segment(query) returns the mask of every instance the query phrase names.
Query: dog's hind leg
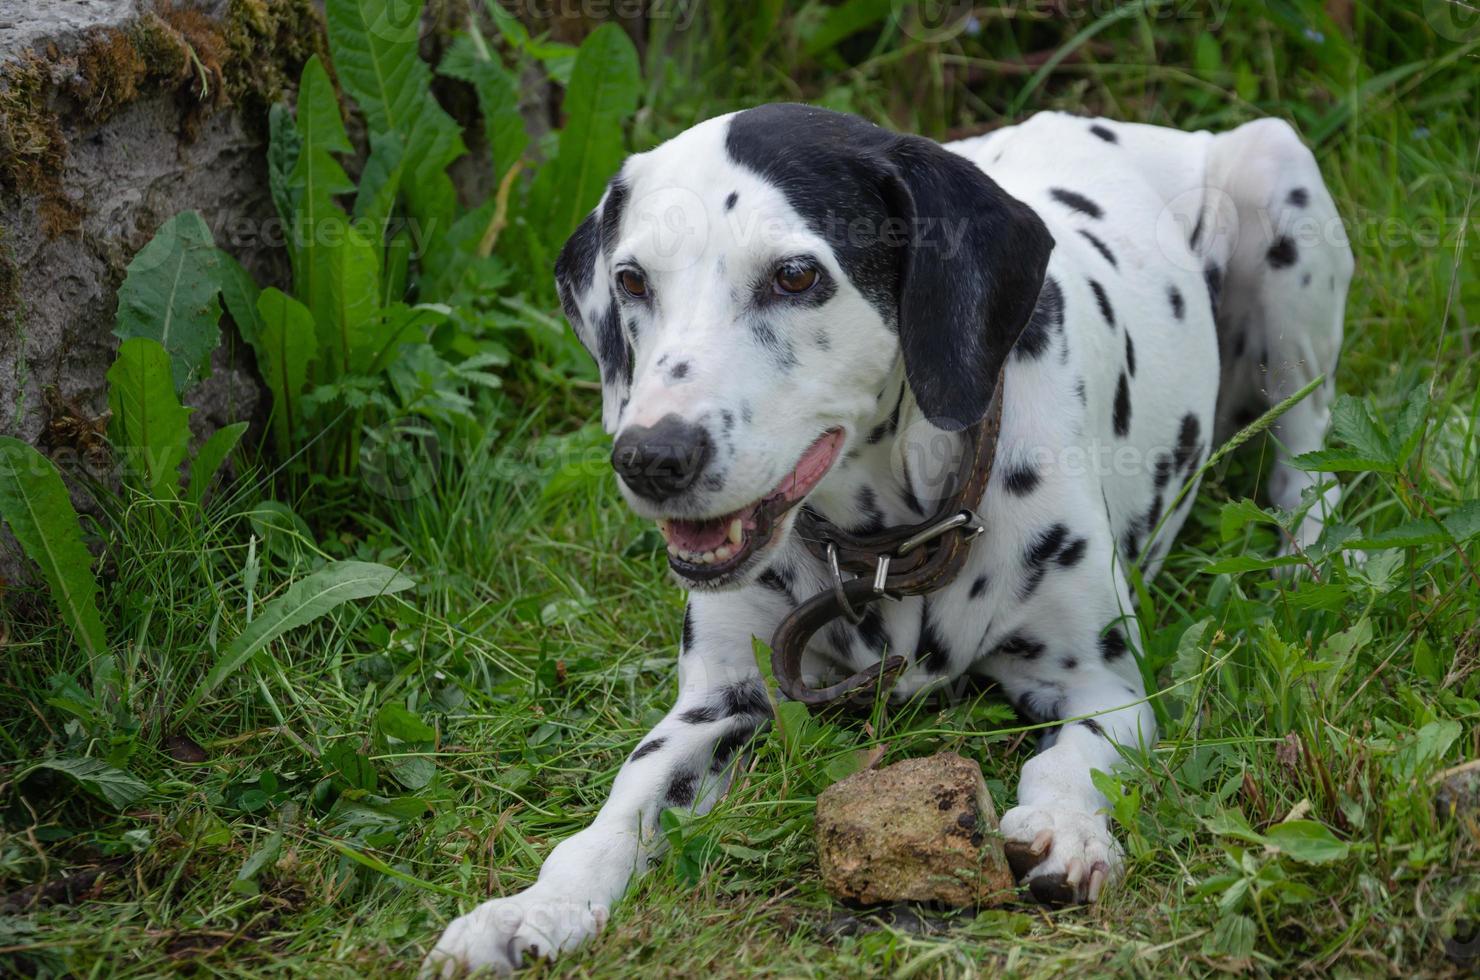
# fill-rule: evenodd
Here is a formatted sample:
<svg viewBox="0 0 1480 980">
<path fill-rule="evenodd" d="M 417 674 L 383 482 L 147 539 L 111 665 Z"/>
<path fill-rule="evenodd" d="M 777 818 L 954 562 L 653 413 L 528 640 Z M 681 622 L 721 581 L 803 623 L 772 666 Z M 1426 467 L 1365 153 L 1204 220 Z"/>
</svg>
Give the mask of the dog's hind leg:
<svg viewBox="0 0 1480 980">
<path fill-rule="evenodd" d="M 559 844 L 543 863 L 537 881 L 521 893 L 486 902 L 450 923 L 423 965 L 422 976 L 459 976 L 464 969 L 488 968 L 504 974 L 519 968 L 526 955 L 551 959 L 598 933 L 635 872 L 641 872 L 660 851 L 664 839 L 657 832 L 659 815 L 664 808 L 688 808 L 703 813 L 724 791 L 748 741 L 772 717 L 769 701 L 753 657 L 751 635 L 768 636 L 785 611 L 774 598 L 750 591 L 695 595 L 685 615 L 677 703 L 627 758 L 616 777 L 611 793 L 591 825 Z"/>
<path fill-rule="evenodd" d="M 1290 511 L 1300 506 L 1306 488 L 1321 487 L 1285 550 L 1303 549 L 1313 544 L 1339 499 L 1339 486 L 1332 475 L 1304 471 L 1290 464 L 1293 456 L 1320 448 L 1325 438 L 1335 394 L 1334 376 L 1341 348 L 1345 302 L 1354 264 L 1346 233 L 1311 152 L 1286 122 L 1265 118 L 1216 136 L 1209 144 L 1206 162 L 1206 197 L 1192 247 L 1203 259 L 1219 332 L 1221 376 L 1217 429 L 1219 441 L 1316 378 L 1325 376 L 1319 387 L 1275 422 L 1276 461 L 1266 489 L 1273 504 Z"/>
</svg>

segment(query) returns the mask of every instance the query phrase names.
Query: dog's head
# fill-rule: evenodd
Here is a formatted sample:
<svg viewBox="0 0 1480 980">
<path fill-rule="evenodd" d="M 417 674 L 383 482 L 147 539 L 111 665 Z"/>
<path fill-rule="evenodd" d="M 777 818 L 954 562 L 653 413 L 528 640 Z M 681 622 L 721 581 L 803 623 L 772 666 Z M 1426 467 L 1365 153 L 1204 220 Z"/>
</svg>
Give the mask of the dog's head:
<svg viewBox="0 0 1480 980">
<path fill-rule="evenodd" d="M 670 565 L 688 584 L 716 586 L 746 579 L 764 567 L 768 545 L 787 534 L 790 514 L 878 413 L 882 387 L 901 358 L 911 392 L 926 417 L 943 428 L 960 429 L 985 415 L 1002 364 L 1034 309 L 1053 241 L 1033 211 L 1006 194 L 973 164 L 925 139 L 894 134 L 853 117 L 801 105 L 770 105 L 703 122 L 648 153 L 628 158 L 598 205 L 567 242 L 556 265 L 556 280 L 567 317 L 601 368 L 604 427 L 616 437 L 612 458 L 625 496 L 637 512 L 657 520 L 668 541 Z"/>
</svg>

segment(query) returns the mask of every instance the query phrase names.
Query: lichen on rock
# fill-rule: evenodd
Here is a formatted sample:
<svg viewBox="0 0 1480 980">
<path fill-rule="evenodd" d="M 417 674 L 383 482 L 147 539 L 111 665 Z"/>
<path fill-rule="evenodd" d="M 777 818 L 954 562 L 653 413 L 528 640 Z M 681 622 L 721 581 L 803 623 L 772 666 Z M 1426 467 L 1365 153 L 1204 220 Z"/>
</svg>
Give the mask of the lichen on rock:
<svg viewBox="0 0 1480 980">
<path fill-rule="evenodd" d="M 977 763 L 947 751 L 928 758 L 908 759 L 882 769 L 861 771 L 829 787 L 817 798 L 816 837 L 823 884 L 834 897 L 850 904 L 866 905 L 903 901 L 934 903 L 955 907 L 988 907 L 1013 897 L 1014 883 L 997 830 L 997 813 Z"/>
</svg>

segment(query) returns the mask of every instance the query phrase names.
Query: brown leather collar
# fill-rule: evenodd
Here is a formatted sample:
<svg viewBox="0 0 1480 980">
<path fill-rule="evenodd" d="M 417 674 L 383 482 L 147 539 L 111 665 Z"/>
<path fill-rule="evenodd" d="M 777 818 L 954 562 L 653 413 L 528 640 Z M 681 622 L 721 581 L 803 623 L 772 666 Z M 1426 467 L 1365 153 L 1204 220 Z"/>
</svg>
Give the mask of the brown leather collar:
<svg viewBox="0 0 1480 980">
<path fill-rule="evenodd" d="M 782 693 L 814 710 L 830 706 L 866 711 L 890 687 L 909 662 L 897 654 L 826 688 L 809 688 L 800 677 L 802 655 L 812 635 L 842 615 L 858 623 L 867 605 L 881 598 L 895 599 L 937 591 L 950 584 L 967 561 L 971 541 L 985 529 L 973 509 L 979 505 L 991 476 L 1001 424 L 1003 377 L 1000 372 L 987 416 L 962 432 L 966 441 L 956 473 L 951 478 L 955 488 L 932 519 L 917 524 L 892 526 L 870 535 L 854 535 L 837 527 L 807 508 L 799 512 L 794 531 L 815 556 L 827 563 L 833 586 L 800 604 L 780 623 L 772 639 L 772 671 Z M 856 576 L 845 581 L 843 572 Z"/>
</svg>

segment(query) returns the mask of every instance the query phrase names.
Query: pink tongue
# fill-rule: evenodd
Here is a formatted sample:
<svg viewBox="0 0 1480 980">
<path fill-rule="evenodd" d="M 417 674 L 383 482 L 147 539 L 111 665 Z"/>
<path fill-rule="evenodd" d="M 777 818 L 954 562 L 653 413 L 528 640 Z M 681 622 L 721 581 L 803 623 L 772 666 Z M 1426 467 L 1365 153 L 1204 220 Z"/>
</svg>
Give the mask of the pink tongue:
<svg viewBox="0 0 1480 980">
<path fill-rule="evenodd" d="M 700 521 L 678 520 L 671 520 L 668 525 L 668 541 L 682 551 L 701 553 L 713 550 L 727 542 L 730 517 L 725 517 Z"/>
<path fill-rule="evenodd" d="M 793 471 L 777 488 L 788 501 L 798 499 L 810 491 L 826 472 L 834 460 L 841 444 L 843 433 L 839 428 L 830 431 L 815 441 L 799 461 Z"/>
</svg>

